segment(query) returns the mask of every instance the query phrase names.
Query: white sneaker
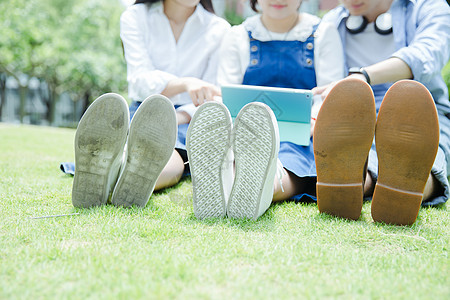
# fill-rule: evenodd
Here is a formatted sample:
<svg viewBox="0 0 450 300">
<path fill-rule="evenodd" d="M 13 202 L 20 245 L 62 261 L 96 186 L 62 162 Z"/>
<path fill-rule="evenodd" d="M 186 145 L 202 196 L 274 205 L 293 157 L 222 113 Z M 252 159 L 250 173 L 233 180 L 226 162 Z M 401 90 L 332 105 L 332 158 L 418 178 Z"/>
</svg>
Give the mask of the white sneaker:
<svg viewBox="0 0 450 300">
<path fill-rule="evenodd" d="M 280 142 L 277 121 L 272 111 L 267 105 L 257 102 L 253 102 L 243 107 L 239 113 L 235 120 L 232 136 L 233 138 L 232 142 L 235 160 L 235 177 L 227 209 L 227 216 L 234 218 L 251 218 L 256 219 L 264 213 L 269 207 L 273 198 L 274 180 L 277 167 L 277 160 Z"/>
<path fill-rule="evenodd" d="M 113 205 L 128 207 L 132 205 L 143 207 L 146 205 L 153 191 L 157 180 L 161 172 L 169 160 L 174 150 L 177 136 L 177 126 L 175 109 L 169 99 L 161 95 L 154 95 L 147 98 L 139 107 L 131 121 L 127 144 L 126 158 L 112 196 L 111 201 Z"/>
<path fill-rule="evenodd" d="M 186 144 L 190 168 L 193 187 L 193 204 L 195 216 L 200 219 L 215 217 L 223 217 L 226 213 L 226 205 L 232 184 L 233 176 L 233 160 L 230 145 L 230 138 L 232 123 L 231 117 L 229 111 L 222 103 L 214 102 L 207 102 L 199 107 L 192 119 L 188 128 Z"/>
<path fill-rule="evenodd" d="M 106 204 L 113 186 L 116 182 L 117 177 L 120 167 L 128 130 L 129 118 L 128 105 L 124 98 L 117 94 L 109 93 L 101 96 L 94 101 L 85 112 L 78 125 L 75 138 L 75 171 L 72 192 L 72 202 L 75 207 L 89 207 L 98 206 Z"/>
</svg>

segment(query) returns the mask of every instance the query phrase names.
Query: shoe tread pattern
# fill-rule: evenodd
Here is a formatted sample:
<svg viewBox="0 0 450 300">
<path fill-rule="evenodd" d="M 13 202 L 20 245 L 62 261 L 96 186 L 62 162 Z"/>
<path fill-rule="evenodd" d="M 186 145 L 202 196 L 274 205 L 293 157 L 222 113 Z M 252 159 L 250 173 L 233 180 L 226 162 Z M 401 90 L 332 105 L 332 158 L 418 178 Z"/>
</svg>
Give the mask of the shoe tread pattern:
<svg viewBox="0 0 450 300">
<path fill-rule="evenodd" d="M 214 103 L 207 103 L 200 108 L 191 122 L 188 133 L 187 147 L 193 187 L 193 203 L 195 216 L 200 219 L 215 217 L 223 217 L 226 213 L 226 209 L 225 198 L 222 179 L 222 166 L 230 144 L 231 122 L 231 118 L 226 108 L 222 105 Z"/>
<path fill-rule="evenodd" d="M 360 216 L 363 202 L 363 191 L 364 169 L 374 136 L 376 119 L 376 113 L 373 93 L 369 85 L 357 79 L 344 79 L 335 85 L 326 98 L 319 112 L 315 126 L 313 142 L 317 176 L 317 187 L 316 185 L 318 207 L 320 212 L 344 218 L 357 220 Z"/>
<path fill-rule="evenodd" d="M 75 207 L 86 207 L 99 206 L 105 204 L 109 197 L 111 185 L 117 174 L 112 168 L 120 160 L 122 156 L 128 128 L 128 110 L 127 105 L 124 99 L 118 95 L 114 94 L 105 94 L 97 99 L 88 109 L 83 116 L 78 126 L 75 139 L 75 172 L 72 190 L 72 202 Z"/>
<path fill-rule="evenodd" d="M 271 117 L 266 108 L 259 105 L 248 105 L 242 109 L 236 119 L 233 134 L 234 141 L 233 146 L 235 158 L 235 179 L 230 198 L 227 212 L 229 217 L 236 218 L 256 218 L 259 208 L 262 192 L 267 175 L 270 161 L 273 155 L 273 146 L 274 134 Z"/>
<path fill-rule="evenodd" d="M 126 162 L 121 172 L 112 197 L 112 203 L 117 206 L 129 207 L 133 205 L 140 207 L 144 207 L 148 202 L 156 184 L 156 182 L 163 169 L 169 160 L 173 152 L 176 140 L 177 131 L 175 111 L 170 101 L 166 97 L 159 95 L 154 95 L 146 99 L 140 106 L 136 112 L 130 125 L 130 129 L 127 146 L 127 153 Z"/>
</svg>

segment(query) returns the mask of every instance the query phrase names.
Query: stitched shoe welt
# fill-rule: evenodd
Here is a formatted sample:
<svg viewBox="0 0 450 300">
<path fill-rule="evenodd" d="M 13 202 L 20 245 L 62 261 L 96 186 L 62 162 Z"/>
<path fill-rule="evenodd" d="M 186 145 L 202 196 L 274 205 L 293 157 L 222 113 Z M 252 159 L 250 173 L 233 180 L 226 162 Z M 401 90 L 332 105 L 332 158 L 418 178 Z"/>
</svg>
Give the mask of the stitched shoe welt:
<svg viewBox="0 0 450 300">
<path fill-rule="evenodd" d="M 233 165 L 230 156 L 228 155 L 230 148 L 231 118 L 229 111 L 223 104 L 215 102 L 207 102 L 199 107 L 192 119 L 187 132 L 187 143 L 186 143 L 193 188 L 193 204 L 195 216 L 200 219 L 225 216 L 226 212 L 226 204 L 228 196 L 227 191 L 229 191 L 232 183 L 232 171 Z"/>
<path fill-rule="evenodd" d="M 75 171 L 72 192 L 72 202 L 75 207 L 91 207 L 106 204 L 113 186 L 115 184 L 120 167 L 127 135 L 129 119 L 128 106 L 125 100 L 120 95 L 109 93 L 101 96 L 92 103 L 84 114 L 78 125 L 75 138 Z"/>
<path fill-rule="evenodd" d="M 364 166 L 373 141 L 376 117 L 375 105 L 373 93 L 369 85 L 361 80 L 353 79 L 344 79 L 337 83 L 332 89 L 325 100 L 319 112 L 315 126 L 313 141 L 315 159 L 317 174 L 317 183 L 316 187 L 319 212 L 354 220 L 359 219 L 361 213 L 363 200 L 363 188 Z"/>
<path fill-rule="evenodd" d="M 156 182 L 163 169 L 169 160 L 174 150 L 177 134 L 176 114 L 172 103 L 165 96 L 159 95 L 152 95 L 142 102 L 132 120 L 128 137 L 126 158 L 112 196 L 111 201 L 114 205 L 119 206 L 128 207 L 134 205 L 140 207 L 144 207 L 147 203 L 155 187 Z"/>
<path fill-rule="evenodd" d="M 387 92 L 380 107 L 376 128 L 375 138 L 379 167 L 378 178 L 373 197 L 371 211 L 373 219 L 377 222 L 381 222 L 400 225 L 410 225 L 415 222 L 421 205 L 423 191 L 437 153 L 439 141 L 439 126 L 436 108 L 430 92 L 420 83 L 410 80 L 403 80 L 394 84 Z"/>
</svg>

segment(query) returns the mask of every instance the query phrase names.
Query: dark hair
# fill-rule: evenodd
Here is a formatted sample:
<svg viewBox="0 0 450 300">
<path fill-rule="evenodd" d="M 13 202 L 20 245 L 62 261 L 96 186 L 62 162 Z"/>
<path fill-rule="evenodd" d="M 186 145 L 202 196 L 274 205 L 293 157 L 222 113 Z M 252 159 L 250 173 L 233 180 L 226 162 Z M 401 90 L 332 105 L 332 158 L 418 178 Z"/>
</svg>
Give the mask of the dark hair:
<svg viewBox="0 0 450 300">
<path fill-rule="evenodd" d="M 256 9 L 257 1 L 258 0 L 250 0 L 250 5 L 253 11 L 257 12 L 257 13 L 259 12 L 257 8 Z"/>
<path fill-rule="evenodd" d="M 200 0 L 200 4 L 208 11 L 212 13 L 216 13 L 214 11 L 213 5 L 211 0 Z M 163 1 L 165 0 L 136 0 L 134 4 L 145 3 L 149 3 L 151 4 Z"/>
</svg>

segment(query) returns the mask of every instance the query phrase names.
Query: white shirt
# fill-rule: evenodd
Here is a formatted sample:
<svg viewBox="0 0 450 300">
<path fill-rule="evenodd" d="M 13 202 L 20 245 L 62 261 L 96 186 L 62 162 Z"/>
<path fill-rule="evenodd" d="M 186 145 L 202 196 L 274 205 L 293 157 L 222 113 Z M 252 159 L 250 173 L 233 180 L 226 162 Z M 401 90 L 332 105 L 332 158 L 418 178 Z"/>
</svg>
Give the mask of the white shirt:
<svg viewBox="0 0 450 300">
<path fill-rule="evenodd" d="M 301 13 L 300 21 L 292 30 L 287 33 L 281 33 L 269 32 L 261 22 L 260 15 L 256 15 L 248 18 L 241 25 L 233 26 L 223 40 L 220 50 L 220 58 L 217 82 L 221 85 L 224 84 L 241 84 L 250 60 L 250 43 L 248 35 L 248 31 L 252 31 L 252 37 L 260 41 L 281 40 L 285 40 L 289 41 L 296 40 L 304 42 L 312 34 L 313 26 L 320 22 L 320 18 L 306 13 Z M 341 79 L 345 77 L 344 57 L 341 40 L 337 30 L 331 23 L 321 22 L 316 31 L 314 45 L 314 64 L 316 76 L 317 86 L 322 86 Z M 317 114 L 322 102 L 320 97 L 314 97 L 315 104 L 312 113 L 314 118 Z"/>
<path fill-rule="evenodd" d="M 159 2 L 151 5 L 145 4 L 138 4 L 130 6 L 123 12 L 120 22 L 120 36 L 124 46 L 125 58 L 127 65 L 128 96 L 135 101 L 142 101 L 150 95 L 161 93 L 171 79 L 184 77 L 195 77 L 206 81 L 215 84 L 217 75 L 218 51 L 222 38 L 230 26 L 226 21 L 207 11 L 199 4 L 193 14 L 189 17 L 179 38 L 176 42 L 167 17 L 163 11 L 163 3 Z M 194 107 L 188 93 L 182 93 L 171 98 L 174 105 L 189 105 L 182 109 L 192 114 Z"/>
</svg>

